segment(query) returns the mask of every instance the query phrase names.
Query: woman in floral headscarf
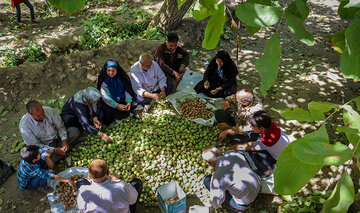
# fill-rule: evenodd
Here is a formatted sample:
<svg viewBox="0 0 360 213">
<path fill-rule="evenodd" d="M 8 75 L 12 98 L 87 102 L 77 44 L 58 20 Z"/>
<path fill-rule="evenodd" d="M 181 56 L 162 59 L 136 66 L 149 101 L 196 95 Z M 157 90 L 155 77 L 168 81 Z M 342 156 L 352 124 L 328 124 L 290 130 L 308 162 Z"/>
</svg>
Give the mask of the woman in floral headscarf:
<svg viewBox="0 0 360 213">
<path fill-rule="evenodd" d="M 98 78 L 98 82 L 97 87 L 101 93 L 102 99 L 100 100 L 101 106 L 104 112 L 104 123 L 109 124 L 115 120 L 116 122 L 120 122 L 120 120 L 129 116 L 137 117 L 133 111 L 136 105 L 136 95 L 132 88 L 129 76 L 126 73 L 118 63 L 114 60 L 109 60 L 105 62 Z"/>
<path fill-rule="evenodd" d="M 101 97 L 100 92 L 96 88 L 92 87 L 87 88 L 79 91 L 72 97 L 66 102 L 62 109 L 61 113 L 61 117 L 66 127 L 76 127 L 82 129 L 91 133 L 92 134 L 100 136 L 104 141 L 110 140 L 109 136 L 104 133 L 100 132 L 102 125 L 101 121 L 103 116 L 100 105 L 98 102 Z"/>
</svg>

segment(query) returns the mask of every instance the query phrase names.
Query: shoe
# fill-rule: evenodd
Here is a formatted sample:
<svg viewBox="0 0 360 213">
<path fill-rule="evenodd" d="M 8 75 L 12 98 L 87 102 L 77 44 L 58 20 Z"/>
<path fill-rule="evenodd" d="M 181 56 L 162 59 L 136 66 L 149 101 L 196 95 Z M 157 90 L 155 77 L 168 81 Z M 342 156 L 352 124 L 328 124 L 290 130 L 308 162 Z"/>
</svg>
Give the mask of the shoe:
<svg viewBox="0 0 360 213">
<path fill-rule="evenodd" d="M 135 112 L 131 112 L 130 114 L 130 118 L 131 117 L 135 119 L 140 119 L 140 116 Z"/>
</svg>

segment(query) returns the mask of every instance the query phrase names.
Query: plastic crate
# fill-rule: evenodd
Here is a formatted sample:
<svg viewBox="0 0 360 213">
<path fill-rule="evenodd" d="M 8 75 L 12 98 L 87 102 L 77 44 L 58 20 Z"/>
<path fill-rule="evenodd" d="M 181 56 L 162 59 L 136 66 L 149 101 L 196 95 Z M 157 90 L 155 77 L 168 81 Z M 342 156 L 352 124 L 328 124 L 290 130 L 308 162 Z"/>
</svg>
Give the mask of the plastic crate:
<svg viewBox="0 0 360 213">
<path fill-rule="evenodd" d="M 0 184 L 4 183 L 15 171 L 12 165 L 11 164 L 0 159 Z"/>
<path fill-rule="evenodd" d="M 157 189 L 158 200 L 160 208 L 163 213 L 185 213 L 186 211 L 186 195 L 180 186 L 176 181 L 172 181 L 162 186 Z M 179 200 L 175 202 L 168 205 L 168 204 L 164 201 L 172 198 L 176 198 L 176 196 Z"/>
</svg>

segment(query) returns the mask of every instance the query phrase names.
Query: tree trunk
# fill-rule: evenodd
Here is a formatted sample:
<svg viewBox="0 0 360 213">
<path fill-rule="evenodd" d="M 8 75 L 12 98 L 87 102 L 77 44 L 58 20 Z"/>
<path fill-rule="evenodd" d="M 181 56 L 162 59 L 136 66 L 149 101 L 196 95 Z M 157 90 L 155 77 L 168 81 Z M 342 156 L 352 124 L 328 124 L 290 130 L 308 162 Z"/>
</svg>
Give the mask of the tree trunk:
<svg viewBox="0 0 360 213">
<path fill-rule="evenodd" d="M 153 19 L 150 24 L 150 27 L 160 26 L 163 29 L 169 31 L 174 30 L 180 23 L 183 17 L 188 10 L 191 6 L 193 2 L 193 0 L 186 0 L 186 1 L 181 7 L 179 11 L 178 9 L 178 5 L 177 0 L 165 0 L 162 6 L 157 14 Z"/>
</svg>

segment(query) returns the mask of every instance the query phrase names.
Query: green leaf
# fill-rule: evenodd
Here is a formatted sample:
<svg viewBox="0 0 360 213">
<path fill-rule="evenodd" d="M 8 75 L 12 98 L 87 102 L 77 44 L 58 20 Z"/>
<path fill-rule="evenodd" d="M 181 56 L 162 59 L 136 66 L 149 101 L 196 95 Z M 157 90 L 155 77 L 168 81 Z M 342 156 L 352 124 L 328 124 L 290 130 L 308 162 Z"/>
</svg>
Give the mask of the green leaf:
<svg viewBox="0 0 360 213">
<path fill-rule="evenodd" d="M 177 0 L 178 4 L 178 8 L 180 11 L 181 6 L 187 1 L 185 0 Z"/>
<path fill-rule="evenodd" d="M 264 53 L 262 57 L 258 60 L 256 62 L 255 66 L 259 73 L 261 80 L 260 90 L 265 97 L 267 93 L 267 90 L 273 86 L 276 80 L 278 72 L 278 68 L 280 63 L 281 49 L 280 40 L 279 42 L 278 34 L 276 33 L 270 38 L 265 47 Z"/>
<path fill-rule="evenodd" d="M 316 164 L 308 164 L 303 162 L 296 158 L 293 150 L 296 145 L 305 141 L 324 142 L 328 142 L 329 138 L 324 124 L 320 129 L 309 134 L 308 134 L 301 138 L 294 141 L 287 146 L 285 148 L 281 153 L 277 162 L 277 167 L 274 173 L 275 181 L 275 185 L 274 190 L 278 193 L 284 195 L 292 195 L 296 193 L 305 185 L 306 185 L 313 176 L 316 175 L 321 168 L 323 164 L 322 163 Z"/>
<path fill-rule="evenodd" d="M 208 20 L 207 26 L 205 32 L 205 36 L 202 43 L 203 48 L 208 49 L 214 49 L 216 46 L 218 42 L 220 37 L 223 33 L 223 27 L 225 23 L 226 19 L 225 14 L 225 3 L 223 2 L 218 5 L 218 11 L 210 17 L 209 22 Z"/>
<path fill-rule="evenodd" d="M 352 3 L 351 2 L 347 4 L 343 7 L 345 8 L 356 7 L 360 8 L 360 2 L 356 3 L 354 3 L 356 2 Z"/>
<path fill-rule="evenodd" d="M 0 144 L 0 149 L 2 149 L 4 145 L 5 144 Z"/>
<path fill-rule="evenodd" d="M 7 116 L 9 112 L 10 111 L 4 111 L 1 113 L 1 117 Z"/>
<path fill-rule="evenodd" d="M 49 3 L 53 6 L 61 10 L 68 15 L 71 15 L 75 13 L 83 8 L 86 2 L 86 0 L 48 0 Z"/>
<path fill-rule="evenodd" d="M 285 11 L 285 16 L 287 24 L 291 32 L 302 42 L 308 45 L 309 46 L 311 46 L 315 44 L 313 35 L 306 30 L 303 25 L 304 20 L 306 19 L 309 13 L 309 8 L 307 7 L 306 0 L 295 0 L 295 1 L 291 3 L 287 9 Z"/>
<path fill-rule="evenodd" d="M 245 25 L 253 27 L 268 27 L 273 25 L 277 23 L 281 15 L 281 11 L 279 8 L 253 3 L 243 3 L 236 7 L 236 15 L 240 20 L 241 21 L 245 23 Z"/>
<path fill-rule="evenodd" d="M 292 142 L 282 151 L 277 161 L 277 167 L 274 173 L 275 186 L 274 189 L 278 194 L 285 195 L 292 195 L 298 192 L 303 186 L 307 184 L 312 177 L 318 173 L 322 166 L 321 164 L 317 165 L 306 164 L 297 159 L 296 158 L 292 150 L 293 148 L 294 142 Z"/>
<path fill-rule="evenodd" d="M 360 8 L 356 7 L 350 7 L 348 6 L 349 2 L 349 0 L 343 0 L 340 4 L 338 8 L 338 14 L 339 14 L 341 18 L 349 20 L 351 20 L 355 18 L 355 14 L 360 10 Z M 346 6 L 348 7 L 345 7 Z"/>
<path fill-rule="evenodd" d="M 341 144 L 330 144 L 327 142 L 322 142 L 310 140 L 305 140 L 300 143 L 296 143 L 293 148 L 294 156 L 303 163 L 312 164 L 326 163 L 332 165 L 338 166 L 351 159 L 352 157 L 352 150 L 345 145 Z"/>
<path fill-rule="evenodd" d="M 6 141 L 8 138 L 8 136 L 3 136 L 0 138 L 4 141 Z"/>
<path fill-rule="evenodd" d="M 0 120 L 4 122 L 8 120 L 7 118 L 0 118 Z"/>
<path fill-rule="evenodd" d="M 340 213 L 347 212 L 347 211 L 349 207 L 354 201 L 355 196 L 354 187 L 353 183 L 351 178 L 347 172 L 344 172 L 342 176 L 328 200 L 326 200 L 321 211 L 321 213 Z"/>
<path fill-rule="evenodd" d="M 192 11 L 193 18 L 197 20 L 198 21 L 202 20 L 206 18 L 211 15 L 210 9 L 209 11 L 205 6 L 202 5 L 198 2 L 196 2 L 193 12 Z"/>
<path fill-rule="evenodd" d="M 352 128 L 356 129 L 360 129 L 360 115 L 354 110 L 353 109 L 350 105 L 345 105 L 342 107 L 346 110 L 343 113 L 343 118 L 344 122 L 350 124 L 349 126 Z"/>
<path fill-rule="evenodd" d="M 360 96 L 358 97 L 353 99 L 353 100 L 356 104 L 358 110 L 360 110 Z"/>
<path fill-rule="evenodd" d="M 246 30 L 250 35 L 253 35 L 261 29 L 261 27 L 253 27 L 246 25 L 245 24 Z"/>
<path fill-rule="evenodd" d="M 272 5 L 271 0 L 248 0 L 245 2 L 250 3 L 255 3 L 263 5 L 270 6 Z"/>
<path fill-rule="evenodd" d="M 341 55 L 340 64 L 341 71 L 344 76 L 348 78 L 351 78 L 355 80 L 360 80 L 360 25 L 360 18 L 359 18 L 345 30 L 345 49 L 343 54 Z"/>
<path fill-rule="evenodd" d="M 217 11 L 220 5 L 220 3 L 218 6 L 217 1 L 218 0 L 199 0 L 199 3 L 210 11 Z"/>
<path fill-rule="evenodd" d="M 4 204 L 3 203 L 3 199 L 1 197 L 0 199 L 0 205 Z"/>
<path fill-rule="evenodd" d="M 335 33 L 331 36 L 331 45 L 334 50 L 340 53 L 343 53 L 345 48 L 345 30 L 342 30 Z"/>
<path fill-rule="evenodd" d="M 0 105 L 0 113 L 2 113 L 2 111 L 3 111 L 5 107 L 2 105 Z"/>
<path fill-rule="evenodd" d="M 285 109 L 278 109 L 270 108 L 273 110 L 277 112 L 283 117 L 286 119 L 291 120 L 306 121 L 308 122 L 321 120 L 325 119 L 325 117 L 323 113 L 327 112 L 334 108 L 338 108 L 340 106 L 339 105 L 328 102 L 315 102 L 313 101 L 308 104 L 309 111 L 306 111 L 296 106 L 293 110 L 289 108 Z"/>
<path fill-rule="evenodd" d="M 5 188 L 0 188 L 0 193 L 1 195 L 4 191 L 5 193 Z"/>
<path fill-rule="evenodd" d="M 358 130 L 354 129 L 345 126 L 341 126 L 336 129 L 339 133 L 345 133 L 346 136 L 349 142 L 357 149 L 355 150 L 354 151 L 360 154 L 360 132 Z"/>
</svg>

